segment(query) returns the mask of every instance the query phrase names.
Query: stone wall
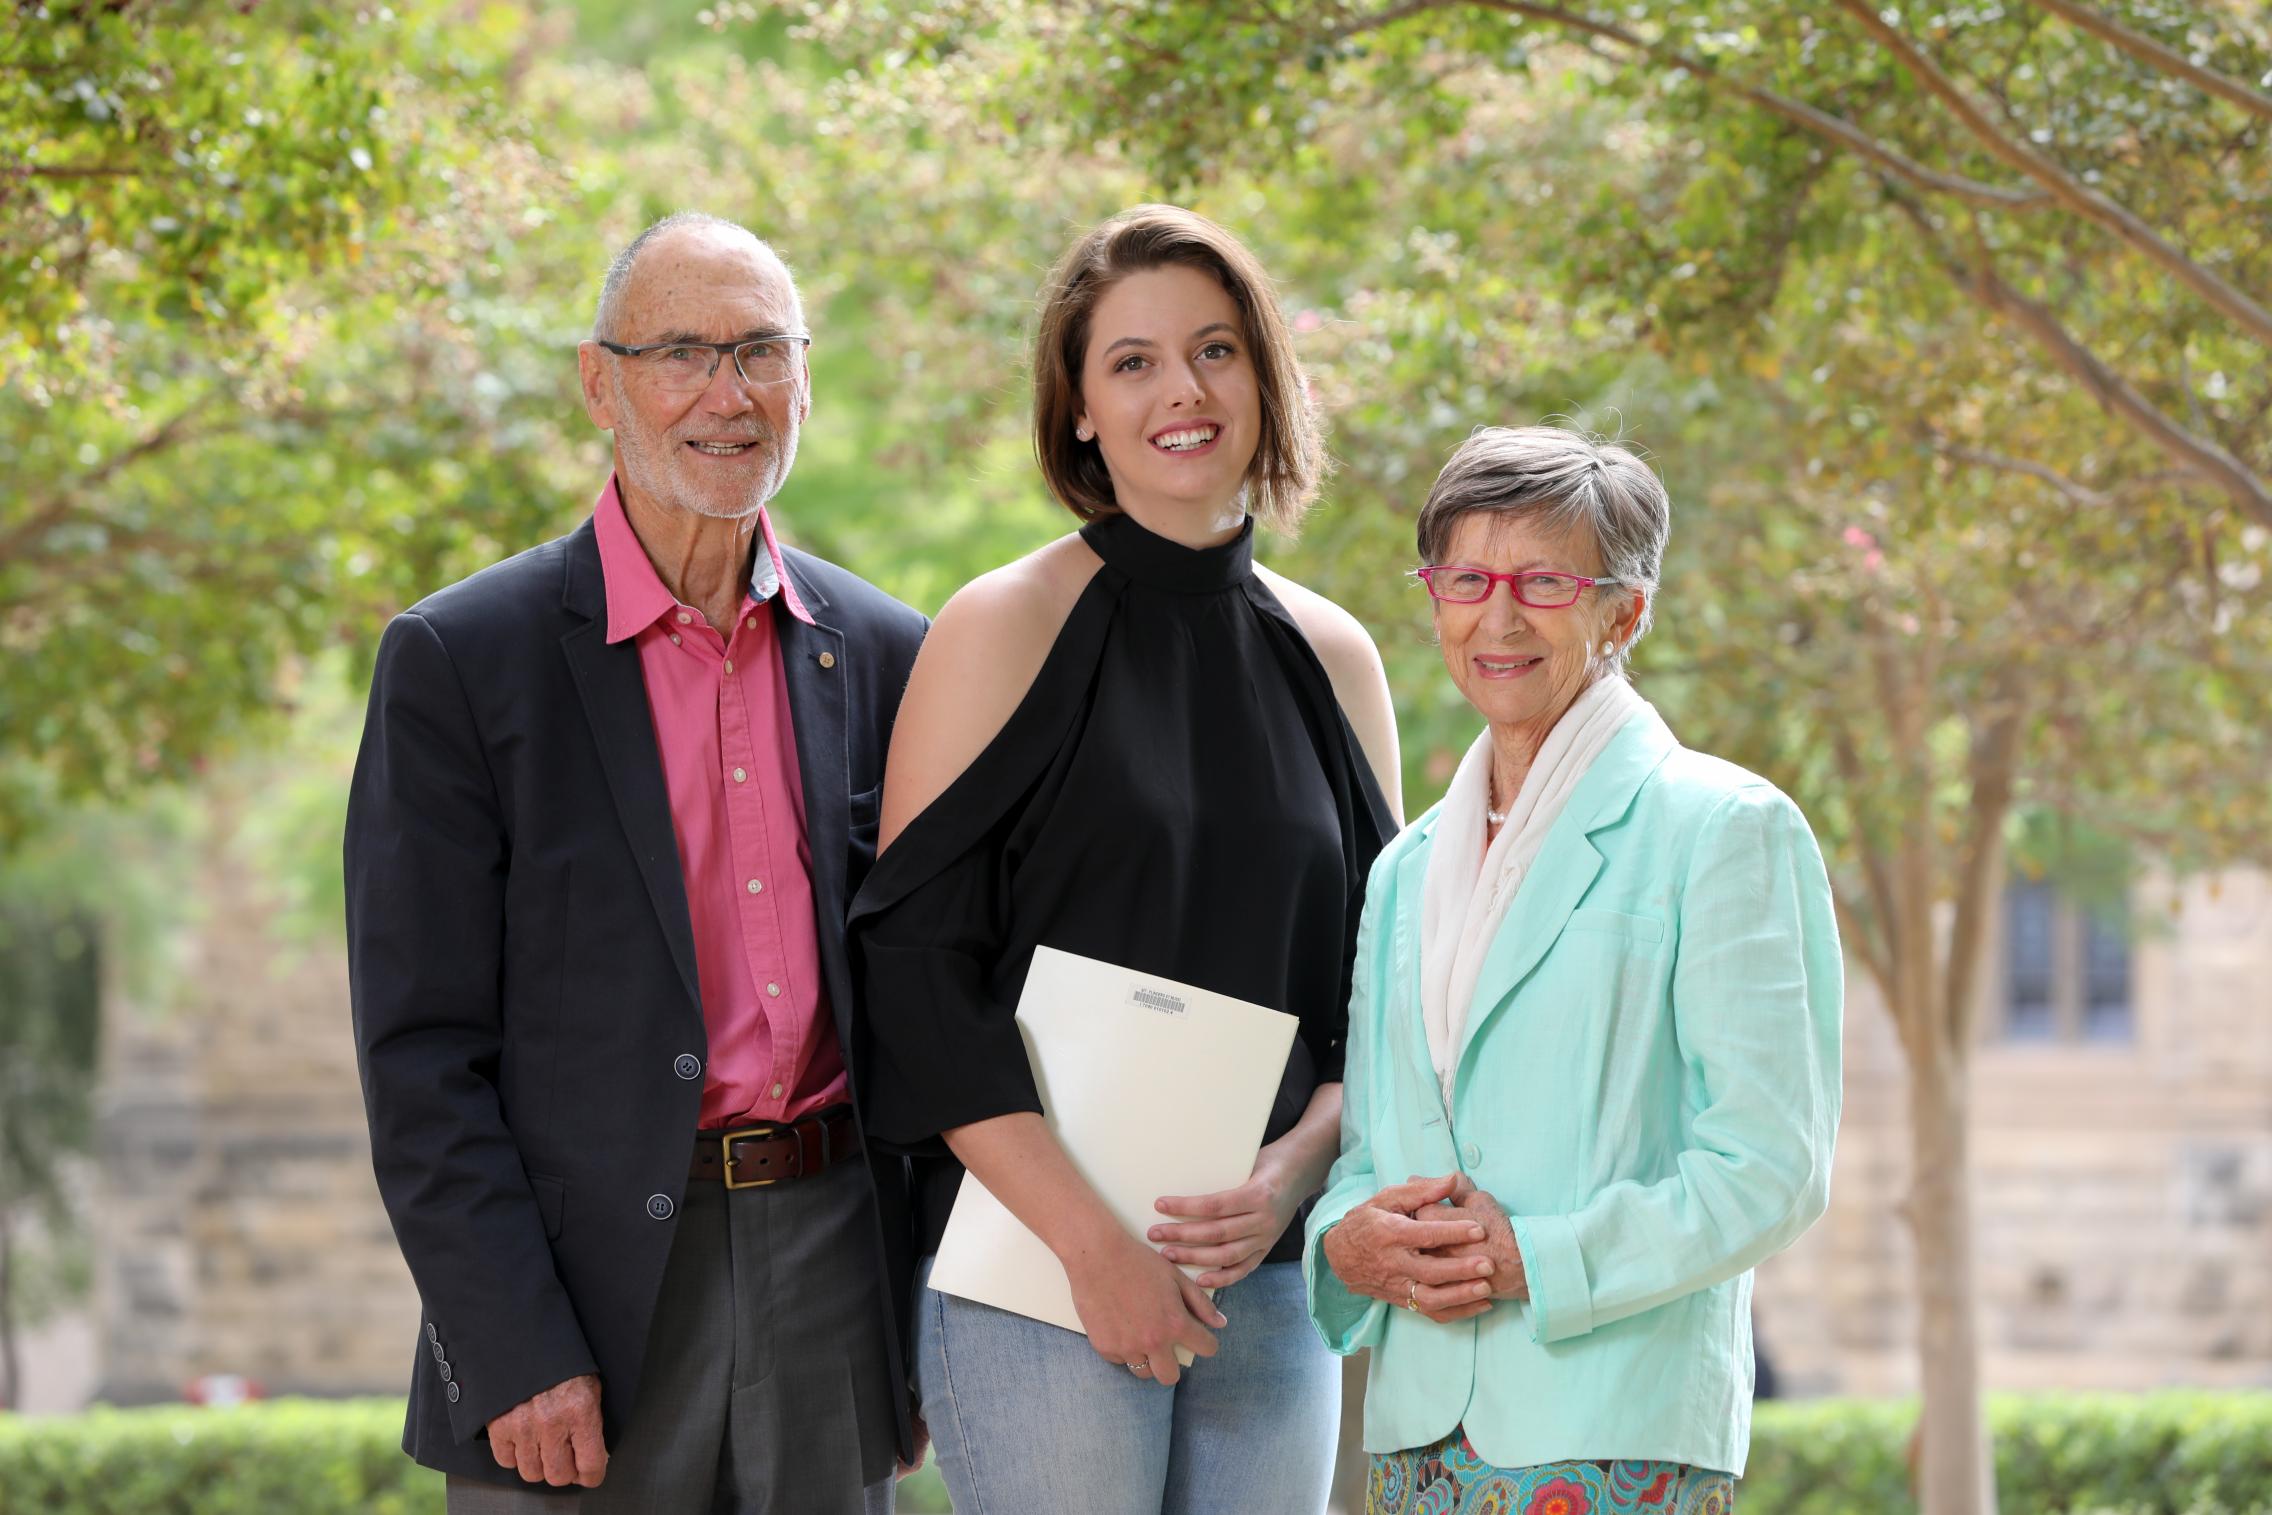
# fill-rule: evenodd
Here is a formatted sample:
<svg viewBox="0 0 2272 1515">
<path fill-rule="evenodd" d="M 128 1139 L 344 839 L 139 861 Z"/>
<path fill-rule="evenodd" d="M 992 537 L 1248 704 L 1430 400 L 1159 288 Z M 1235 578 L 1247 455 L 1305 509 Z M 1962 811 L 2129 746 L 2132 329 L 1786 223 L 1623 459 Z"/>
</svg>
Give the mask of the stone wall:
<svg viewBox="0 0 2272 1515">
<path fill-rule="evenodd" d="M 402 1392 L 408 1381 L 419 1308 L 375 1190 L 353 1053 L 343 954 L 334 940 L 297 944 L 279 934 L 222 812 L 214 818 L 211 859 L 194 886 L 195 919 L 183 934 L 163 1009 L 139 1006 L 114 993 L 106 1013 L 99 1174 L 94 1214 L 102 1397 L 127 1404 L 174 1398 L 198 1375 L 228 1373 L 254 1378 L 270 1393 Z"/>
<path fill-rule="evenodd" d="M 1994 1039 L 1995 1003 L 1983 1006 L 1989 1033 L 1977 1055 L 1973 1102 L 1985 1383 L 2004 1390 L 2272 1384 L 2272 879 L 2238 873 L 2138 891 L 2134 1042 L 2099 1045 L 2006 1044 Z M 1898 1213 L 1909 1171 L 1905 1073 L 1888 1015 L 1864 979 L 1850 983 L 1845 1113 L 1828 1216 L 1796 1246 L 1759 1270 L 1758 1328 L 1792 1391 L 1875 1395 L 1914 1392 L 1917 1382 L 1911 1239 Z"/>
</svg>

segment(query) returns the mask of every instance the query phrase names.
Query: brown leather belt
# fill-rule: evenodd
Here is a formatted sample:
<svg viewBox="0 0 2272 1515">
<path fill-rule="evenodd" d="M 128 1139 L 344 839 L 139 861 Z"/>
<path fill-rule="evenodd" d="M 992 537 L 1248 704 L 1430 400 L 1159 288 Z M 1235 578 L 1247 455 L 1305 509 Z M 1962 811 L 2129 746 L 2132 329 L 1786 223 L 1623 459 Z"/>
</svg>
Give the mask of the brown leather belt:
<svg viewBox="0 0 2272 1515">
<path fill-rule="evenodd" d="M 699 1131 L 694 1139 L 689 1180 L 722 1180 L 729 1190 L 766 1186 L 786 1180 L 814 1176 L 861 1153 L 859 1131 L 849 1108 L 839 1106 L 790 1123 L 761 1125 L 718 1131 Z"/>
</svg>

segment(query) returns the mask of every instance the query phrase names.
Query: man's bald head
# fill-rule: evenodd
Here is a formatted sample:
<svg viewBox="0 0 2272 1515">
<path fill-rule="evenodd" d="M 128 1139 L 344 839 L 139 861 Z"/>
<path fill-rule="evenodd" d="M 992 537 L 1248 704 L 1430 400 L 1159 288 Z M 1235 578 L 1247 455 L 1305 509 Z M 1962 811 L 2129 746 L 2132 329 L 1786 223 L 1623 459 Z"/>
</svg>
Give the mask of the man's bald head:
<svg viewBox="0 0 2272 1515">
<path fill-rule="evenodd" d="M 699 238 L 722 244 L 738 244 L 780 281 L 797 330 L 805 327 L 801 298 L 788 265 L 771 246 L 737 223 L 699 211 L 681 210 L 664 217 L 637 234 L 609 263 L 597 304 L 593 332 L 595 340 L 636 341 L 648 339 L 645 333 L 627 337 L 616 330 L 628 296 L 637 281 L 643 257 L 658 244 L 685 238 Z"/>
</svg>

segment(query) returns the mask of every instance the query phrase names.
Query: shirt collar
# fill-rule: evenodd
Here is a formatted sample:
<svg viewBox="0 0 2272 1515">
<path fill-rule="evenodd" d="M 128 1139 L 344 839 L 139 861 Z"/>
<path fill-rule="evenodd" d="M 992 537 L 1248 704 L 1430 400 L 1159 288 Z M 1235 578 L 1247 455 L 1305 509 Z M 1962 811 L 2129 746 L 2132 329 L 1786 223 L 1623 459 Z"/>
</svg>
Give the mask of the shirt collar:
<svg viewBox="0 0 2272 1515">
<path fill-rule="evenodd" d="M 612 473 L 595 506 L 594 521 L 606 602 L 608 644 L 628 639 L 678 607 L 678 602 L 658 576 L 630 524 L 616 479 Z M 810 626 L 815 623 L 787 572 L 768 513 L 761 508 L 758 525 L 765 553 L 755 560 L 751 585 L 745 599 L 745 608 L 762 605 L 778 594 L 790 615 Z"/>
</svg>

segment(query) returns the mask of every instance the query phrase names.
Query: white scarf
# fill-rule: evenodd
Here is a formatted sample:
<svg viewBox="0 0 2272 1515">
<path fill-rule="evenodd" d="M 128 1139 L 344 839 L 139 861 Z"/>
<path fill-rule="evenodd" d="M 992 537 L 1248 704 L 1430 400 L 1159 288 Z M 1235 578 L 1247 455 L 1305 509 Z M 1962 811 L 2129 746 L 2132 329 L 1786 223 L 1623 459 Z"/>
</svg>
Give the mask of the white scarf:
<svg viewBox="0 0 2272 1515">
<path fill-rule="evenodd" d="M 1584 774 L 1629 720 L 1656 713 L 1625 679 L 1614 674 L 1597 679 L 1561 716 L 1539 750 L 1497 836 L 1485 851 L 1492 759 L 1492 736 L 1487 728 L 1471 746 L 1450 783 L 1434 826 L 1421 910 L 1421 1008 L 1430 1054 L 1448 1112 L 1451 1106 L 1454 1071 L 1479 974 L 1497 934 L 1547 836 Z"/>
</svg>

